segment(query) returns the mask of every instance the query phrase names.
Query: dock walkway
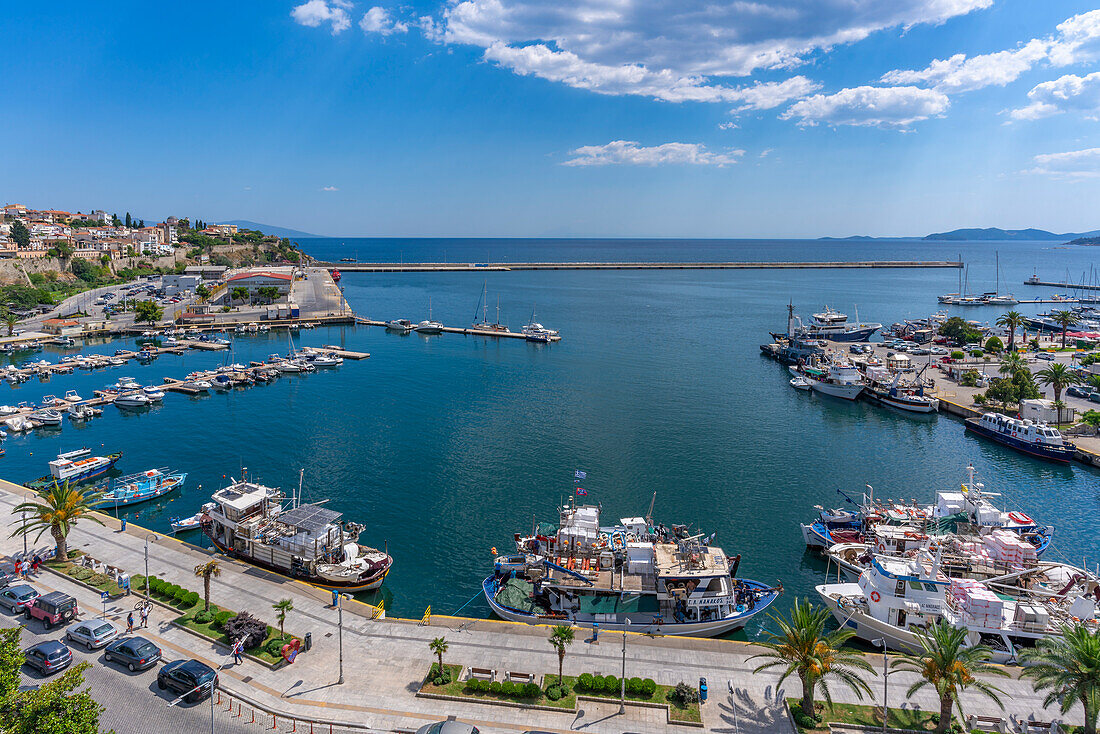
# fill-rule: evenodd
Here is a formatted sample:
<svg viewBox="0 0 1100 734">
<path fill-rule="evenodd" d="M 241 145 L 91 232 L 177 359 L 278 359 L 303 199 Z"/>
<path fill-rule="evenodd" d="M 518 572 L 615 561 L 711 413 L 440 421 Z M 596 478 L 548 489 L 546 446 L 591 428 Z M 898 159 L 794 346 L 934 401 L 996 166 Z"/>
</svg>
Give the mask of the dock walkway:
<svg viewBox="0 0 1100 734">
<path fill-rule="evenodd" d="M 507 262 L 485 263 L 387 263 L 383 262 L 367 263 L 319 262 L 314 264 L 318 266 L 337 269 L 343 272 L 472 272 L 526 270 L 616 270 L 779 269 L 924 268 L 962 268 L 964 263 L 957 261 L 825 261 L 779 262 L 645 262 Z"/>
<path fill-rule="evenodd" d="M 557 672 L 557 655 L 547 642 L 550 627 L 441 616 L 436 606 L 429 625 L 420 626 L 420 620 L 371 619 L 370 607 L 354 602 L 346 603 L 343 630 L 345 684 L 337 684 L 337 615 L 328 592 L 216 554 L 222 574 L 212 580 L 212 602 L 226 608 L 249 611 L 270 622 L 272 604 L 287 597 L 294 602 L 285 627 L 296 635 L 312 634 L 313 650 L 300 655 L 295 664 L 273 671 L 249 660 L 221 671 L 223 686 L 283 715 L 333 719 L 383 730 L 409 730 L 453 715 L 489 733 L 525 731 L 661 734 L 700 731 L 666 722 L 664 710 L 628 704 L 624 715 L 618 715 L 618 704 L 582 701 L 579 713 L 543 711 L 459 701 L 435 701 L 414 695 L 434 657 L 427 644 L 435 637 L 445 637 L 449 645 L 444 662 L 505 671 L 526 671 L 541 675 Z M 709 682 L 711 699 L 703 708 L 705 731 L 727 731 L 742 734 L 788 734 L 792 730 L 774 690 L 778 675 L 753 675 L 759 661 L 748 659 L 760 649 L 742 641 L 627 635 L 626 675 L 651 678 L 662 684 Z M 124 532 L 109 514 L 100 515 L 106 526 L 82 522 L 69 533 L 70 546 L 132 573 L 143 573 L 146 530 L 131 523 Z M 181 586 L 202 591 L 192 569 L 212 557 L 212 552 L 156 534 L 149 544 L 149 573 Z M 620 675 L 622 635 L 603 632 L 598 645 L 589 643 L 587 630 L 580 629 L 564 660 L 566 675 L 590 672 Z M 166 650 L 166 659 L 194 657 L 213 665 L 223 661 L 226 650 L 170 625 L 171 613 L 157 606 L 147 634 Z M 1004 689 L 1007 712 L 1025 717 L 1043 712 L 1042 699 L 1011 667 L 1012 677 L 993 681 Z M 61 575 L 44 574 L 33 583 L 44 590 L 57 589 L 75 595 L 84 609 L 100 610 L 99 595 Z M 0 480 L 0 517 L 10 529 L 20 521 L 11 509 L 22 500 L 24 488 Z M 966 692 L 962 702 L 966 712 L 1002 715 L 990 701 Z M 937 710 L 935 694 L 922 690 L 909 702 L 926 710 Z M 2 533 L 0 551 L 11 556 L 22 551 L 22 540 Z M 892 691 L 904 691 L 915 679 L 912 673 L 891 673 Z M 133 599 L 111 601 L 107 611 L 124 616 L 133 606 Z M 847 688 L 833 691 L 838 701 L 856 703 Z M 393 573 L 410 573 L 397 558 Z M 787 686 L 782 695 L 797 695 L 796 684 Z M 1080 721 L 1079 708 L 1065 719 Z M 1044 719 L 1062 718 L 1051 708 Z M 480 579 L 467 579 L 468 587 L 477 588 Z M 736 693 L 726 694 L 729 680 Z M 785 611 L 791 599 L 778 603 Z"/>
</svg>

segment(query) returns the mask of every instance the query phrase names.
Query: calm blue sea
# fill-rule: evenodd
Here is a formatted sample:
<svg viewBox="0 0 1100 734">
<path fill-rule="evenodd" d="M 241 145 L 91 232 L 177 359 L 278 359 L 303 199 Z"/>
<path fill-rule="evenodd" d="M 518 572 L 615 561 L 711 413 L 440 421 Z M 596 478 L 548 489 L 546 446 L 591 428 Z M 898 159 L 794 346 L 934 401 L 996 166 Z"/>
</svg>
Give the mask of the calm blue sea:
<svg viewBox="0 0 1100 734">
<path fill-rule="evenodd" d="M 300 345 L 338 344 L 371 353 L 371 359 L 265 386 L 197 399 L 169 393 L 161 407 L 126 415 L 112 407 L 89 425 L 8 438 L 3 476 L 17 482 L 42 475 L 55 453 L 85 445 L 104 451 L 124 450 L 123 471 L 165 467 L 189 472 L 186 488 L 171 499 L 128 511 L 131 520 L 164 531 L 173 515 L 192 514 L 217 486 L 244 472 L 289 490 L 304 468 L 306 497 L 322 500 L 369 526 L 363 541 L 387 547 L 397 561 L 382 593 L 391 614 L 453 613 L 476 594 L 491 565 L 491 548 L 507 549 L 513 532 L 556 517 L 556 507 L 572 493 L 574 469 L 586 470 L 588 497 L 613 518 L 644 514 L 656 491 L 655 518 L 713 532 L 727 552 L 744 554 L 741 574 L 786 586 L 785 606 L 821 581 L 825 565 L 804 552 L 797 524 L 815 514 L 814 505 L 840 505 L 839 490 L 855 494 L 871 483 L 879 496 L 930 501 L 936 490 L 957 487 L 969 461 L 1003 501 L 1057 527 L 1052 555 L 1079 562 L 1086 556 L 1096 563 L 1100 481 L 1092 469 L 1045 464 L 964 434 L 962 423 L 947 417 L 919 417 L 790 390 L 784 368 L 759 356 L 769 330 L 783 329 L 788 300 L 804 315 L 826 304 L 883 324 L 936 311 L 936 294 L 957 290 L 956 270 L 751 270 L 345 274 L 341 284 L 354 310 L 372 319 L 426 318 L 430 297 L 433 316 L 453 326 L 471 323 L 484 285 L 493 317 L 499 299 L 502 321 L 518 328 L 537 310 L 538 319 L 564 336 L 552 346 L 457 335 L 394 335 L 373 327 L 344 327 L 302 331 Z M 1052 291 L 1021 285 L 1034 271 L 1048 278 L 1089 274 L 1095 249 L 1036 243 L 977 243 L 765 241 L 383 240 L 302 240 L 303 246 L 318 258 L 376 260 L 480 260 L 666 260 L 965 259 L 972 290 L 993 290 L 995 251 L 1011 290 L 1019 297 Z M 0 403 L 34 400 L 72 388 L 84 394 L 129 375 L 146 384 L 220 363 L 225 355 L 194 352 L 161 360 L 0 388 Z M 235 338 L 234 360 L 243 362 L 288 350 L 286 333 Z M 1001 309 L 970 309 L 967 318 L 994 319 Z M 88 346 L 85 351 L 110 353 L 132 341 Z M 488 607 L 476 598 L 462 613 L 488 616 Z"/>
</svg>

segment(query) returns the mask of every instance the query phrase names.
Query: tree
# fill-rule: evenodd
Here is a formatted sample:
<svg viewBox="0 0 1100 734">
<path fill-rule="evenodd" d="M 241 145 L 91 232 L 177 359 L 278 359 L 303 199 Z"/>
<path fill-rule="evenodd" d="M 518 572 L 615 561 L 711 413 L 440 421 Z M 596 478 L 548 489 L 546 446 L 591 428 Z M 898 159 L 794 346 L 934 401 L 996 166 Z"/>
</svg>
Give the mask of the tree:
<svg viewBox="0 0 1100 734">
<path fill-rule="evenodd" d="M 238 286 L 233 289 L 231 295 L 231 299 L 235 301 L 243 301 L 248 298 L 249 292 L 247 288 L 242 286 Z"/>
<path fill-rule="evenodd" d="M 1071 385 L 1080 384 L 1082 380 L 1081 376 L 1062 363 L 1052 363 L 1046 368 L 1035 373 L 1034 377 L 1038 384 L 1051 387 L 1053 391 L 1055 402 L 1060 402 L 1063 389 Z"/>
<path fill-rule="evenodd" d="M 118 227 L 122 225 L 122 221 L 118 217 L 117 213 L 112 214 L 112 218 L 111 222 L 113 227 Z"/>
<path fill-rule="evenodd" d="M 103 499 L 103 493 L 90 490 L 84 491 L 70 487 L 67 480 L 63 486 L 54 481 L 53 486 L 41 493 L 38 500 L 26 501 L 13 508 L 13 514 L 27 513 L 29 521 L 15 530 L 10 537 L 37 532 L 34 538 L 35 543 L 46 531 L 50 532 L 56 544 L 56 558 L 63 561 L 68 559 L 67 536 L 73 526 L 83 517 L 103 525 L 103 523 L 93 512 L 95 505 Z"/>
<path fill-rule="evenodd" d="M 1051 313 L 1051 320 L 1061 327 L 1061 343 L 1062 349 L 1066 348 L 1067 331 L 1069 327 L 1077 324 L 1079 319 L 1073 312 L 1062 310 Z"/>
<path fill-rule="evenodd" d="M 891 668 L 921 674 L 921 678 L 908 689 L 906 696 L 911 697 L 918 691 L 927 686 L 933 687 L 940 700 L 940 715 L 935 734 L 944 734 L 950 725 L 953 710 L 963 689 L 972 688 L 990 698 L 1003 709 L 999 695 L 1004 691 L 981 679 L 979 675 L 1009 675 L 1004 670 L 987 662 L 992 653 L 992 649 L 985 645 L 965 646 L 968 629 L 954 626 L 942 620 L 936 620 L 924 631 L 916 631 L 916 636 L 922 650 L 915 654 L 903 653 L 891 664 Z"/>
<path fill-rule="evenodd" d="M 145 228 L 145 223 L 143 219 L 140 219 L 137 225 L 138 228 Z"/>
<path fill-rule="evenodd" d="M 1002 359 L 998 371 L 1003 375 L 1007 375 L 1011 376 L 1027 368 L 1025 360 L 1017 353 L 1011 352 Z"/>
<path fill-rule="evenodd" d="M 1061 415 L 1063 410 L 1068 406 L 1064 401 L 1060 400 L 1056 400 L 1052 402 L 1052 406 L 1056 409 L 1057 413 L 1057 417 L 1056 422 L 1060 424 L 1062 421 Z"/>
<path fill-rule="evenodd" d="M 160 320 L 163 315 L 163 308 L 157 305 L 156 301 L 148 300 L 136 302 L 135 309 L 136 314 L 135 320 L 139 322 L 145 321 L 154 323 Z"/>
<path fill-rule="evenodd" d="M 130 212 L 126 212 L 124 222 L 125 227 L 131 228 L 133 223 Z"/>
<path fill-rule="evenodd" d="M 429 647 L 433 653 L 437 654 L 438 658 L 438 674 L 442 675 L 444 670 L 443 665 L 443 655 L 448 649 L 448 644 L 444 637 L 436 637 L 429 643 Z"/>
<path fill-rule="evenodd" d="M 271 302 L 275 301 L 279 296 L 279 291 L 277 287 L 273 286 L 262 286 L 257 289 L 257 294 L 262 299 Z"/>
<path fill-rule="evenodd" d="M 280 638 L 285 638 L 284 626 L 287 613 L 294 609 L 293 604 L 291 599 L 287 598 L 279 601 L 271 606 L 276 612 L 276 619 L 279 625 L 280 633 Z"/>
<path fill-rule="evenodd" d="M 209 612 L 210 606 L 210 598 L 211 578 L 215 578 L 221 575 L 220 564 L 214 560 L 210 560 L 205 563 L 195 566 L 194 571 L 194 575 L 203 579 L 204 589 L 204 609 Z"/>
<path fill-rule="evenodd" d="M 1083 422 L 1092 427 L 1096 431 L 1100 432 L 1100 411 L 1090 409 L 1084 412 L 1081 417 Z"/>
<path fill-rule="evenodd" d="M 814 716 L 816 687 L 820 683 L 826 701 L 832 703 L 827 679 L 834 678 L 842 682 L 862 700 L 864 692 L 871 696 L 870 686 L 858 675 L 857 670 L 864 670 L 876 675 L 872 665 L 860 654 L 842 647 L 843 643 L 855 634 L 855 630 L 844 628 L 825 634 L 825 627 L 830 617 L 829 609 L 822 607 L 815 608 L 810 602 L 796 598 L 788 618 L 769 615 L 779 628 L 780 633 L 768 632 L 769 640 L 759 644 L 769 650 L 751 658 L 771 658 L 770 662 L 765 663 L 753 670 L 754 674 L 776 667 L 786 667 L 779 680 L 778 686 L 791 674 L 797 674 L 802 684 L 802 713 L 808 716 Z"/>
<path fill-rule="evenodd" d="M 14 314 L 8 313 L 5 318 L 6 323 L 9 337 L 13 336 L 14 330 L 16 325 L 18 321 Z"/>
<path fill-rule="evenodd" d="M 14 220 L 11 225 L 9 235 L 13 242 L 20 248 L 28 248 L 30 244 L 30 231 L 21 220 Z"/>
<path fill-rule="evenodd" d="M 563 665 L 566 652 L 566 647 L 571 644 L 574 640 L 575 635 L 572 627 L 565 625 L 561 625 L 553 627 L 549 640 L 550 644 L 554 647 L 557 652 L 559 663 L 559 675 L 558 686 L 562 685 L 563 671 Z"/>
<path fill-rule="evenodd" d="M 1015 351 L 1015 336 L 1016 330 L 1027 325 L 1027 320 L 1023 315 L 1016 311 L 1012 310 L 1003 315 L 996 320 L 996 325 L 1009 329 L 1009 334 L 1008 347 L 1009 351 Z"/>
<path fill-rule="evenodd" d="M 972 343 L 981 341 L 981 332 L 979 331 L 960 317 L 955 316 L 948 319 L 941 325 L 939 331 L 940 335 L 944 336 L 960 344 Z"/>
<path fill-rule="evenodd" d="M 1080 703 L 1084 710 L 1084 734 L 1096 734 L 1097 720 L 1100 715 L 1100 631 L 1091 632 L 1082 624 L 1078 623 L 1072 627 L 1062 625 L 1062 637 L 1047 637 L 1039 641 L 1035 648 L 1023 650 L 1019 658 L 1025 666 L 1021 677 L 1033 678 L 1035 692 L 1049 691 L 1043 706 L 1050 706 L 1059 702 L 1062 714 L 1068 713 L 1074 703 Z"/>
<path fill-rule="evenodd" d="M 1004 349 L 1004 345 L 998 336 L 991 336 L 986 342 L 984 349 L 988 352 L 993 353 L 1001 353 Z"/>
<path fill-rule="evenodd" d="M 200 300 L 200 302 L 205 302 L 210 295 L 211 291 L 206 285 L 200 283 L 196 289 L 196 294 Z"/>
</svg>

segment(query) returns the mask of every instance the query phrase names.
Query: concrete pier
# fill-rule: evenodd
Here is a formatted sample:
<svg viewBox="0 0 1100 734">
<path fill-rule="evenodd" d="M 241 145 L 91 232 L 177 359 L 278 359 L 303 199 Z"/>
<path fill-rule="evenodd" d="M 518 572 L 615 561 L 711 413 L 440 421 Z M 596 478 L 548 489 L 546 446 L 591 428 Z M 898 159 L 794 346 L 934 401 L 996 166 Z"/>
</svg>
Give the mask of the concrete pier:
<svg viewBox="0 0 1100 734">
<path fill-rule="evenodd" d="M 686 270 L 709 269 L 825 269 L 880 268 L 961 268 L 964 263 L 957 261 L 857 261 L 753 262 L 685 262 L 525 262 L 501 263 L 313 263 L 317 266 L 336 269 L 342 272 L 471 272 L 529 270 L 658 270 L 673 269 Z"/>
</svg>

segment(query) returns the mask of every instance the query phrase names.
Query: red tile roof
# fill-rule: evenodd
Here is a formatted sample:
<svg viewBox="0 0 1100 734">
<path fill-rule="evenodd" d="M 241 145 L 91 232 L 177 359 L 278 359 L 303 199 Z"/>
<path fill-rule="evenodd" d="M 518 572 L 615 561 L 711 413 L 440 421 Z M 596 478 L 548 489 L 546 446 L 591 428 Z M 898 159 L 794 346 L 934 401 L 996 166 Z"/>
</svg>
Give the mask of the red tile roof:
<svg viewBox="0 0 1100 734">
<path fill-rule="evenodd" d="M 267 271 L 255 271 L 251 272 L 241 273 L 227 279 L 228 282 L 255 277 L 263 277 L 289 281 L 291 280 L 291 276 L 285 274 L 275 273 Z"/>
</svg>

